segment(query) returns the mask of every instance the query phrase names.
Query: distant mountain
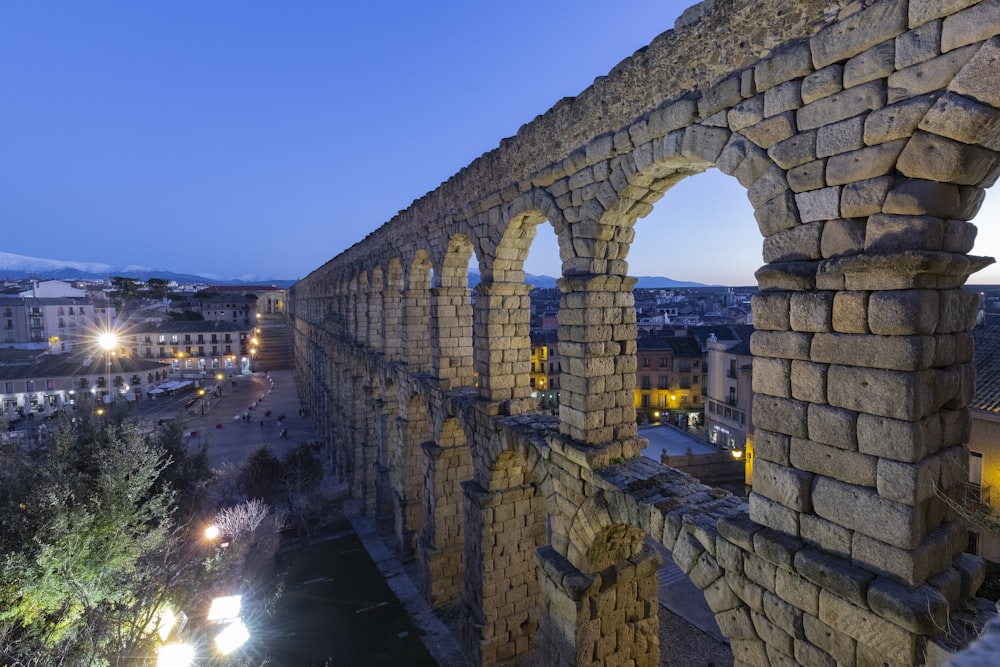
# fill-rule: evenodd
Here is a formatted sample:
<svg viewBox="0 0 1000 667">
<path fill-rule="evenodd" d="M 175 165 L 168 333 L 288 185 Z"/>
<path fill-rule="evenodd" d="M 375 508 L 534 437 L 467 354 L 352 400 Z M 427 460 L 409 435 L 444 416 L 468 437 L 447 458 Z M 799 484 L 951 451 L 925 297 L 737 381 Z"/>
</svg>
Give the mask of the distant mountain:
<svg viewBox="0 0 1000 667">
<path fill-rule="evenodd" d="M 183 284 L 201 283 L 220 285 L 274 285 L 280 287 L 287 287 L 295 283 L 295 280 L 280 280 L 250 275 L 233 278 L 224 278 L 208 275 L 180 274 L 164 270 L 132 265 L 115 267 L 107 264 L 44 259 L 0 252 L 0 279 L 18 280 L 31 278 L 65 280 L 81 279 L 86 280 L 99 280 L 114 276 L 124 276 L 144 280 L 151 278 L 159 278 Z"/>
<path fill-rule="evenodd" d="M 666 277 L 654 276 L 643 276 L 638 278 L 636 288 L 682 288 L 709 287 L 702 283 L 684 281 L 677 281 Z M 557 278 L 530 274 L 525 274 L 525 283 L 538 288 L 557 288 Z M 480 274 L 476 272 L 469 272 L 469 285 L 474 286 L 480 282 Z"/>
</svg>

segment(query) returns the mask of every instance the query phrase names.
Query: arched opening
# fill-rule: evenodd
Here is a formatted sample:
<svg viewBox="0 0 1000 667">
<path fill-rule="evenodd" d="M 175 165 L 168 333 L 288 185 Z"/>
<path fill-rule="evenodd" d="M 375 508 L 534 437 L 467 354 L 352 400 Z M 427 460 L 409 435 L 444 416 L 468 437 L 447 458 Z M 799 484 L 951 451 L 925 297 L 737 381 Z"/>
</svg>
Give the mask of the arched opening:
<svg viewBox="0 0 1000 667">
<path fill-rule="evenodd" d="M 441 259 L 441 271 L 435 275 L 436 283 L 432 289 L 431 311 L 432 329 L 435 335 L 431 337 L 431 349 L 433 369 L 439 379 L 446 382 L 453 388 L 474 386 L 474 375 L 472 359 L 473 349 L 473 321 L 471 297 L 469 289 L 469 265 L 473 252 L 473 245 L 465 234 L 457 234 L 450 238 L 446 252 Z"/>
</svg>

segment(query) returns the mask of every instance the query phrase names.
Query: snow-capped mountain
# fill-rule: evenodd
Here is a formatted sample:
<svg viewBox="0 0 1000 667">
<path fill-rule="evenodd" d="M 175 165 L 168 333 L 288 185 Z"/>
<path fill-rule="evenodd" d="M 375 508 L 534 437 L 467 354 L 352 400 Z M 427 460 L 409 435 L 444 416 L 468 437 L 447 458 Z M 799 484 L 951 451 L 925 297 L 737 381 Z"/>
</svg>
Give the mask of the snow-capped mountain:
<svg viewBox="0 0 1000 667">
<path fill-rule="evenodd" d="M 59 279 L 64 280 L 81 279 L 98 280 L 119 275 L 145 280 L 149 278 L 160 278 L 188 284 L 195 283 L 207 283 L 225 285 L 232 285 L 261 283 L 288 286 L 296 282 L 292 280 L 277 280 L 255 276 L 241 276 L 237 278 L 226 278 L 209 275 L 180 274 L 169 271 L 134 265 L 116 266 L 100 263 L 58 260 L 31 257 L 4 252 L 0 252 L 0 279 L 9 279 L 16 280 L 30 278 Z"/>
</svg>

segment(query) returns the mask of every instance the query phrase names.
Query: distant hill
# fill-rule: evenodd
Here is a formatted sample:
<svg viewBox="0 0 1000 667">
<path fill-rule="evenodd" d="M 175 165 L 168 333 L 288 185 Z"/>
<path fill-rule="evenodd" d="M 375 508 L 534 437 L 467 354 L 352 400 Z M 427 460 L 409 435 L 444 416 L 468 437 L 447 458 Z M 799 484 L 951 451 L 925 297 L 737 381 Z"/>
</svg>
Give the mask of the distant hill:
<svg viewBox="0 0 1000 667">
<path fill-rule="evenodd" d="M 182 284 L 201 283 L 219 285 L 273 285 L 279 287 L 287 287 L 295 283 L 295 280 L 281 280 L 256 276 L 244 276 L 233 278 L 227 278 L 205 275 L 182 274 L 160 269 L 137 266 L 112 266 L 107 264 L 56 260 L 29 257 L 0 251 L 0 279 L 18 280 L 35 278 L 40 279 L 72 280 L 76 279 L 89 280 L 100 280 L 115 276 L 125 276 L 142 280 L 157 278 L 175 281 Z"/>
<path fill-rule="evenodd" d="M 686 281 L 677 281 L 666 277 L 656 276 L 643 276 L 638 278 L 636 288 L 684 288 L 709 287 L 702 283 Z M 525 283 L 538 288 L 557 288 L 557 278 L 541 275 L 525 274 Z M 469 285 L 474 286 L 480 282 L 480 274 L 476 272 L 469 272 Z"/>
</svg>

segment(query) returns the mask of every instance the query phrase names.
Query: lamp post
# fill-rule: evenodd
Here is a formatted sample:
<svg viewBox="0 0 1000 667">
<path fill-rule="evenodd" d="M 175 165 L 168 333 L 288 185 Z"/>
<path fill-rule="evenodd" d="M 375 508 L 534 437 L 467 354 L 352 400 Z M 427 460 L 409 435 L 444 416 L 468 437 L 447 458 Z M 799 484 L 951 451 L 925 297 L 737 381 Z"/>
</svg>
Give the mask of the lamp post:
<svg viewBox="0 0 1000 667">
<path fill-rule="evenodd" d="M 118 346 L 118 338 L 115 333 L 109 330 L 102 333 L 98 336 L 98 343 L 101 348 L 105 350 L 106 356 L 106 376 L 108 403 L 110 400 L 112 383 L 111 372 L 111 357 L 112 351 Z"/>
</svg>

